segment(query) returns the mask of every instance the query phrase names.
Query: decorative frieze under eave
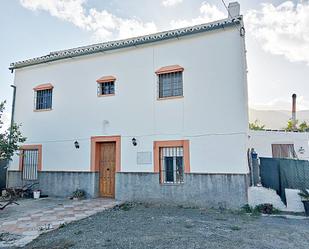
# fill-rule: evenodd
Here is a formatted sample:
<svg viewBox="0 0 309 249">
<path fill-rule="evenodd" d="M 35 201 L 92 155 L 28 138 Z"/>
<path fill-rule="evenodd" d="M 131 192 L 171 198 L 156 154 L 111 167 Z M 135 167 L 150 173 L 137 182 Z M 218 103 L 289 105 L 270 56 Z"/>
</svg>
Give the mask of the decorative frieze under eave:
<svg viewBox="0 0 309 249">
<path fill-rule="evenodd" d="M 113 41 L 70 49 L 53 52 L 43 56 L 11 63 L 9 69 L 12 70 L 16 69 L 49 62 L 60 60 L 97 53 L 101 53 L 101 52 L 130 47 L 152 43 L 170 39 L 178 39 L 181 37 L 219 29 L 224 29 L 227 27 L 234 27 L 241 24 L 241 30 L 244 30 L 242 20 L 242 15 L 235 17 L 197 25 L 193 26 L 187 27 L 166 31 L 160 32 L 153 34 L 125 39 L 121 40 Z"/>
</svg>

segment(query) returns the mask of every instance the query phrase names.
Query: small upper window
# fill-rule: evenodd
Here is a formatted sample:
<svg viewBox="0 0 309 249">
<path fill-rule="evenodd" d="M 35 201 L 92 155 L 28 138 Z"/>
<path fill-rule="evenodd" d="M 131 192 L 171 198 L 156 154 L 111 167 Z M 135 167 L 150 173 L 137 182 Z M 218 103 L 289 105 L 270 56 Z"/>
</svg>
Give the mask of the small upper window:
<svg viewBox="0 0 309 249">
<path fill-rule="evenodd" d="M 177 65 L 175 65 L 171 66 L 163 67 L 156 71 L 157 76 L 158 74 L 159 88 L 159 98 L 177 97 L 182 96 L 183 96 L 183 68 Z"/>
<path fill-rule="evenodd" d="M 98 85 L 97 92 L 98 96 L 103 96 L 114 95 L 115 93 L 115 82 L 116 78 L 113 76 L 104 76 L 97 80 Z"/>
<path fill-rule="evenodd" d="M 50 84 L 43 84 L 34 88 L 35 94 L 35 104 L 34 109 L 37 110 L 48 110 L 52 109 L 52 96 L 53 86 Z"/>
<path fill-rule="evenodd" d="M 99 83 L 99 88 L 98 86 L 99 93 L 97 94 L 101 95 L 105 95 L 114 94 L 115 92 L 115 90 L 114 81 L 109 82 Z"/>
</svg>

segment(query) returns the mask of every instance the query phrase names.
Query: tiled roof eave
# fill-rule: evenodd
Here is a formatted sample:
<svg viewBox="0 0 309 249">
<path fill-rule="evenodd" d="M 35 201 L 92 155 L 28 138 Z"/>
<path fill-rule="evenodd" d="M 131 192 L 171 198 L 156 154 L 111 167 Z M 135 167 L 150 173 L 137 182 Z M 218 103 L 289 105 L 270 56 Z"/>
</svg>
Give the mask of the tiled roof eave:
<svg viewBox="0 0 309 249">
<path fill-rule="evenodd" d="M 87 46 L 65 50 L 53 52 L 47 55 L 13 63 L 11 63 L 9 69 L 11 70 L 30 66 L 60 60 L 76 57 L 93 54 L 101 52 L 124 48 L 156 42 L 186 36 L 218 29 L 231 26 L 236 24 L 240 24 L 242 19 L 242 15 L 238 17 L 233 19 L 225 19 L 220 21 L 188 27 L 174 30 L 166 31 L 148 35 L 138 37 L 115 41 L 108 42 Z"/>
</svg>

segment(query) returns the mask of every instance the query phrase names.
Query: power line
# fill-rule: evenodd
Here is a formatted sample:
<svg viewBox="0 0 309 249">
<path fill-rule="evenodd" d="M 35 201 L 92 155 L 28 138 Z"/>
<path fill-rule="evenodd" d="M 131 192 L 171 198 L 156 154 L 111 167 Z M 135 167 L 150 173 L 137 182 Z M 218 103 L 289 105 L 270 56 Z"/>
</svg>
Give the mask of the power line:
<svg viewBox="0 0 309 249">
<path fill-rule="evenodd" d="M 228 133 L 206 133 L 191 135 L 186 135 L 178 133 L 171 134 L 173 133 L 166 134 L 160 133 L 157 134 L 153 133 L 155 134 L 133 135 L 120 135 L 121 137 L 126 138 L 131 137 L 135 137 L 139 138 L 153 136 L 153 137 L 158 136 L 177 136 L 187 138 L 201 137 L 214 136 L 224 136 L 243 135 L 247 135 L 247 133 L 245 132 L 232 132 Z M 85 138 L 79 138 L 78 137 L 71 139 L 51 140 L 47 140 L 43 141 L 44 140 L 31 141 L 31 143 L 58 143 L 65 142 L 82 141 L 91 140 L 91 137 Z"/>
</svg>

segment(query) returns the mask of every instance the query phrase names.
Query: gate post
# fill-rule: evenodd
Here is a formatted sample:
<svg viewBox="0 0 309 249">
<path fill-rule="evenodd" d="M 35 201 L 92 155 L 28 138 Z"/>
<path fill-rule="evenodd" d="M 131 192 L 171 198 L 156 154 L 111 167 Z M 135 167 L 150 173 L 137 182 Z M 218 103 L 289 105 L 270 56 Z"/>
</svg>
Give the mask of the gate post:
<svg viewBox="0 0 309 249">
<path fill-rule="evenodd" d="M 260 173 L 259 164 L 258 155 L 254 149 L 252 147 L 251 151 L 252 167 L 252 180 L 253 186 L 255 186 L 259 185 L 260 181 Z"/>
</svg>

